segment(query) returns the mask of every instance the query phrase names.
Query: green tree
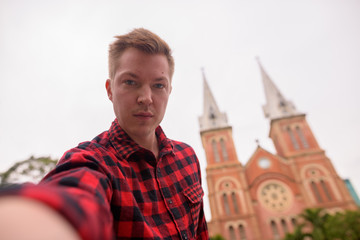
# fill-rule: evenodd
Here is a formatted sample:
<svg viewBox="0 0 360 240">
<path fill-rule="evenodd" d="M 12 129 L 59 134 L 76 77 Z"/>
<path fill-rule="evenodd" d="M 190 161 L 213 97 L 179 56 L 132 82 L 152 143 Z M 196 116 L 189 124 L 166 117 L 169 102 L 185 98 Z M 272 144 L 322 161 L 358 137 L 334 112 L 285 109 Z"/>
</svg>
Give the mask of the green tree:
<svg viewBox="0 0 360 240">
<path fill-rule="evenodd" d="M 210 236 L 210 240 L 225 240 L 225 239 L 222 235 L 218 234 L 216 235 L 215 235 L 211 237 Z"/>
<path fill-rule="evenodd" d="M 311 235 L 312 234 L 303 232 L 303 230 L 304 224 L 303 224 L 296 226 L 296 227 L 293 233 L 287 233 L 284 239 L 285 240 L 305 240 L 307 236 L 308 237 L 311 237 Z"/>
<path fill-rule="evenodd" d="M 325 226 L 328 232 L 328 235 L 331 236 L 331 239 L 338 239 L 355 240 L 359 240 L 360 238 L 360 212 L 358 211 L 346 211 L 343 213 L 338 213 L 330 217 Z"/>
<path fill-rule="evenodd" d="M 57 160 L 52 159 L 49 157 L 43 157 L 35 158 L 32 156 L 28 159 L 23 161 L 17 162 L 6 171 L 0 174 L 0 185 L 7 185 L 16 183 L 31 182 L 36 183 L 41 180 L 43 176 L 55 167 Z"/>
<path fill-rule="evenodd" d="M 303 220 L 302 224 L 297 226 L 293 233 L 290 233 L 285 236 L 284 240 L 301 240 L 305 239 L 320 240 L 360 240 L 360 211 L 346 211 L 341 213 L 337 213 L 333 215 L 327 214 L 324 209 L 316 208 L 311 209 L 306 209 L 300 216 Z M 305 227 L 312 230 L 306 232 L 304 230 Z"/>
<path fill-rule="evenodd" d="M 308 208 L 310 209 L 305 209 L 305 210 L 300 216 L 304 219 L 306 223 L 310 224 L 312 227 L 312 231 L 311 235 L 313 239 L 318 240 L 328 240 L 329 238 L 327 234 L 327 230 L 325 226 L 327 221 L 328 221 L 330 215 L 325 212 L 324 209 L 318 208 Z"/>
</svg>

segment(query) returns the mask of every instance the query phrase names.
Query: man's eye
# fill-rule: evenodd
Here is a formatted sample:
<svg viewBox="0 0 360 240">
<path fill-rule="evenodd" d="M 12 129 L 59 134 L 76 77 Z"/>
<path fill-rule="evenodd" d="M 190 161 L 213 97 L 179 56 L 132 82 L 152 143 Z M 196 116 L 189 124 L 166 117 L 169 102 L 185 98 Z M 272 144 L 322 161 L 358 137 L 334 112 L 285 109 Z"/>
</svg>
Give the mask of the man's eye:
<svg viewBox="0 0 360 240">
<path fill-rule="evenodd" d="M 127 85 L 134 85 L 137 83 L 133 80 L 126 80 L 123 82 Z"/>
<path fill-rule="evenodd" d="M 166 86 L 164 84 L 158 83 L 153 85 L 155 86 L 153 87 L 160 89 L 164 88 Z"/>
</svg>

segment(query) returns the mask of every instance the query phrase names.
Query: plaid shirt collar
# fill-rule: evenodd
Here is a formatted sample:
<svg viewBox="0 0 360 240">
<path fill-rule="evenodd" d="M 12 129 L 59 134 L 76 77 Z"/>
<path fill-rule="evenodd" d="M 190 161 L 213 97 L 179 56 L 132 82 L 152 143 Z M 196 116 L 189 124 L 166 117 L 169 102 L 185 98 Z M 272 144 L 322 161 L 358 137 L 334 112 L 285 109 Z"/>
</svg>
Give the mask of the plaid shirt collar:
<svg viewBox="0 0 360 240">
<path fill-rule="evenodd" d="M 120 126 L 116 118 L 112 123 L 112 124 L 109 130 L 109 134 L 110 140 L 112 144 L 116 150 L 118 155 L 123 159 L 128 159 L 134 153 L 140 151 L 148 151 L 143 148 L 133 140 L 130 137 Z M 158 126 L 155 131 L 156 136 L 159 144 L 159 158 L 167 154 L 171 154 L 174 155 L 173 145 L 170 139 L 168 139 L 160 126 Z"/>
</svg>

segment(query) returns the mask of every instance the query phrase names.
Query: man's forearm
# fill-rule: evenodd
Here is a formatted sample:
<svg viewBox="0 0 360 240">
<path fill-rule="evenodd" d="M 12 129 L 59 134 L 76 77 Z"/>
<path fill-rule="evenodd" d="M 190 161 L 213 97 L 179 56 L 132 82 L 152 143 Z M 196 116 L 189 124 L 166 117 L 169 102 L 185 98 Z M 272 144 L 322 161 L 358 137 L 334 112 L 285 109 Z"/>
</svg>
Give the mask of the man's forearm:
<svg viewBox="0 0 360 240">
<path fill-rule="evenodd" d="M 79 240 L 80 238 L 74 228 L 67 222 L 65 218 L 51 208 L 40 202 L 30 199 L 19 197 L 8 196 L 0 198 L 0 239 L 24 240 L 29 239 L 40 240 L 44 239 L 61 240 L 65 239 L 70 240 Z"/>
</svg>

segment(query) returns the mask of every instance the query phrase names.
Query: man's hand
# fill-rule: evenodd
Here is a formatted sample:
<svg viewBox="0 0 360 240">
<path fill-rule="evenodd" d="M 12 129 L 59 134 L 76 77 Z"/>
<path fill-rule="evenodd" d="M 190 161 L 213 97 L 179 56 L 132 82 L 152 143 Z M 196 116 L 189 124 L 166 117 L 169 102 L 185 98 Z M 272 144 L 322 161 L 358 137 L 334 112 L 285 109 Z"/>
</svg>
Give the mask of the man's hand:
<svg viewBox="0 0 360 240">
<path fill-rule="evenodd" d="M 0 239 L 7 240 L 64 240 L 81 240 L 74 228 L 67 222 L 65 218 L 51 208 L 40 202 L 25 198 L 9 196 L 0 198 Z"/>
</svg>

